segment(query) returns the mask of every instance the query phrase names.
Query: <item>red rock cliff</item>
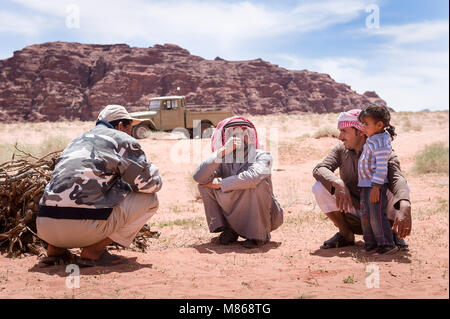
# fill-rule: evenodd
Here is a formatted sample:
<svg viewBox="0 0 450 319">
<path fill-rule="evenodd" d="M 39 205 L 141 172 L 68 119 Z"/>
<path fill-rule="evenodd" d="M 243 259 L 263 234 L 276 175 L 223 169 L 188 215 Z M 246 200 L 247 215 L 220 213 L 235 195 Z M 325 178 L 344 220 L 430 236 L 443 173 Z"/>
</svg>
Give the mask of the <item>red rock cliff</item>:
<svg viewBox="0 0 450 319">
<path fill-rule="evenodd" d="M 132 110 L 145 109 L 150 97 L 169 95 L 186 95 L 187 103 L 202 104 L 229 104 L 237 114 L 245 113 L 256 114 L 285 113 L 298 111 L 307 112 L 337 112 L 363 106 L 370 102 L 383 102 L 375 92 L 367 92 L 362 95 L 358 94 L 345 84 L 335 82 L 329 75 L 305 70 L 298 71 L 288 70 L 260 59 L 245 61 L 227 61 L 218 57 L 214 60 L 208 60 L 190 54 L 187 50 L 171 44 L 159 45 L 148 48 L 134 48 L 125 44 L 105 45 L 92 45 L 75 43 L 54 42 L 29 46 L 20 51 L 14 52 L 14 57 L 0 61 L 0 122 L 26 120 L 26 121 L 74 119 L 89 120 L 95 119 L 99 111 L 107 104 L 122 104 Z"/>
</svg>

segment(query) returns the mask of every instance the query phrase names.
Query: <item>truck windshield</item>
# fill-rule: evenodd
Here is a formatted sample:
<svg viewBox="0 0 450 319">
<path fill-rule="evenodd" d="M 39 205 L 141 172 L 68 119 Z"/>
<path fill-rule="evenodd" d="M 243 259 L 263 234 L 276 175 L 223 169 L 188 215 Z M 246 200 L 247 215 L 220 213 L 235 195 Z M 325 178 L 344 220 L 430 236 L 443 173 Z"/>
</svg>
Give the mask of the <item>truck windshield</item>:
<svg viewBox="0 0 450 319">
<path fill-rule="evenodd" d="M 158 110 L 160 107 L 160 101 L 158 100 L 151 100 L 149 105 L 149 109 L 152 110 Z"/>
</svg>

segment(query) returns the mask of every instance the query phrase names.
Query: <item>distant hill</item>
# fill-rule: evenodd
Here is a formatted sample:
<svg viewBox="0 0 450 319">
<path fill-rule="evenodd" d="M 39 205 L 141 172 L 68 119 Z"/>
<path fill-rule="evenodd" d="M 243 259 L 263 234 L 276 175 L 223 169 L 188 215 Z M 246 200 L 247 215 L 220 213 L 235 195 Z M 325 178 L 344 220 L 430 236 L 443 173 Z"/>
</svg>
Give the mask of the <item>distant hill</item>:
<svg viewBox="0 0 450 319">
<path fill-rule="evenodd" d="M 15 51 L 13 57 L 0 61 L 0 121 L 53 121 L 67 119 L 93 120 L 106 104 L 121 104 L 133 110 L 146 108 L 150 97 L 169 95 L 186 95 L 188 103 L 203 104 L 225 104 L 231 106 L 235 113 L 265 114 L 299 112 L 337 112 L 354 108 L 360 108 L 369 102 L 386 103 L 374 92 L 366 92 L 362 95 L 358 94 L 345 84 L 335 82 L 329 75 L 305 70 L 295 71 L 282 68 L 260 59 L 245 61 L 227 61 L 218 57 L 214 60 L 207 60 L 191 54 L 187 50 L 172 44 L 158 45 L 148 48 L 135 48 L 125 44 L 105 45 L 96 45 L 61 42 L 53 42 L 29 46 L 20 51 Z"/>
</svg>

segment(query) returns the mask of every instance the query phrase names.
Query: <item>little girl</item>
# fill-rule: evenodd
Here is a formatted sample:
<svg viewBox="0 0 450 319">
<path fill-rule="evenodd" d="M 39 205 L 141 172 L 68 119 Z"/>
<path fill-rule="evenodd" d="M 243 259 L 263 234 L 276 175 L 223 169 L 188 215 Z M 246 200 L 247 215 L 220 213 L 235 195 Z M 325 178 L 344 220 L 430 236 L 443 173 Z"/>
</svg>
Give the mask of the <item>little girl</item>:
<svg viewBox="0 0 450 319">
<path fill-rule="evenodd" d="M 362 123 L 363 127 L 363 132 L 368 136 L 359 160 L 358 173 L 358 185 L 361 189 L 360 204 L 361 202 L 361 222 L 366 251 L 378 250 L 374 255 L 394 254 L 398 249 L 394 243 L 391 227 L 386 214 L 387 202 L 387 197 L 386 193 L 388 180 L 388 161 L 392 152 L 391 141 L 396 135 L 394 127 L 390 125 L 390 113 L 386 106 L 380 105 L 371 105 L 360 112 L 359 119 Z"/>
</svg>

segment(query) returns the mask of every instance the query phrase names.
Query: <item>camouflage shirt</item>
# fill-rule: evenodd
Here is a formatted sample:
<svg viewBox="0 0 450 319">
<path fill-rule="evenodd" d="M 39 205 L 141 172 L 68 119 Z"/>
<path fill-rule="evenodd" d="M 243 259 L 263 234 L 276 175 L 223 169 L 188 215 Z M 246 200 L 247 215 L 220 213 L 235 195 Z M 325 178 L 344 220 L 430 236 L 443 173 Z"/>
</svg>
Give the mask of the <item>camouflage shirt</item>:
<svg viewBox="0 0 450 319">
<path fill-rule="evenodd" d="M 109 123 L 99 122 L 95 127 L 72 141 L 62 153 L 58 159 L 50 181 L 45 188 L 44 194 L 40 201 L 41 206 L 95 209 L 111 208 L 118 204 L 131 192 L 155 193 L 161 189 L 162 183 L 157 167 L 152 162 L 147 162 L 145 154 L 140 145 L 134 138 L 123 132 L 113 129 Z"/>
</svg>

